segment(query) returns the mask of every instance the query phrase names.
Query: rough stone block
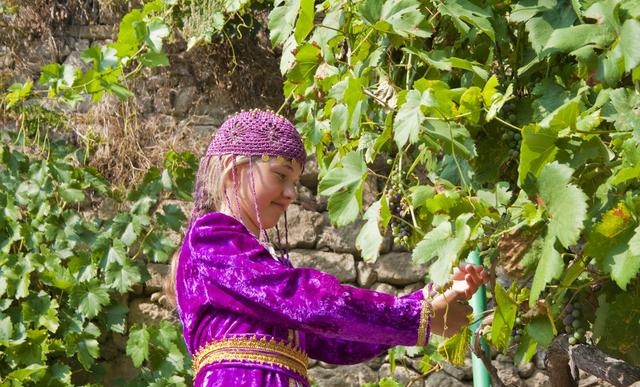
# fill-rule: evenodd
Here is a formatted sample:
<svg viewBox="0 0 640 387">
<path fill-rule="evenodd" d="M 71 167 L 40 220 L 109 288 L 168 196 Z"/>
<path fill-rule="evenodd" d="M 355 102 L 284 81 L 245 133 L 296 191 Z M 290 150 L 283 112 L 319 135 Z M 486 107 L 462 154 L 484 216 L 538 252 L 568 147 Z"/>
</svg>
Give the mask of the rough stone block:
<svg viewBox="0 0 640 387">
<path fill-rule="evenodd" d="M 354 257 L 349 254 L 343 254 L 312 250 L 291 250 L 290 255 L 291 261 L 295 267 L 303 267 L 314 268 L 333 275 L 337 277 L 342 283 L 355 283 L 356 279 L 355 262 Z"/>
</svg>

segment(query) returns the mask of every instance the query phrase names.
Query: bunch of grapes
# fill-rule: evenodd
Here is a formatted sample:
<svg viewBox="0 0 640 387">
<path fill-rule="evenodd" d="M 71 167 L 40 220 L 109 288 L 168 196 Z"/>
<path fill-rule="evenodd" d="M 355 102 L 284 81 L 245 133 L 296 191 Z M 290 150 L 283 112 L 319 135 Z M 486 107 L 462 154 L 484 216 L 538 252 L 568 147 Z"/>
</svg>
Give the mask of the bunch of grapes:
<svg viewBox="0 0 640 387">
<path fill-rule="evenodd" d="M 409 237 L 411 234 L 411 229 L 408 223 L 402 220 L 407 216 L 409 211 L 403 200 L 402 195 L 398 189 L 393 186 L 387 193 L 387 199 L 392 217 L 390 221 L 390 225 L 395 244 L 399 244 L 407 246 L 409 241 Z"/>
<path fill-rule="evenodd" d="M 517 316 L 512 330 L 511 339 L 511 343 L 517 346 L 519 344 L 524 333 L 524 324 L 521 317 Z"/>
<path fill-rule="evenodd" d="M 573 345 L 580 342 L 584 342 L 585 334 L 586 330 L 582 305 L 579 301 L 574 301 L 567 304 L 564 309 L 562 321 L 565 327 L 565 331 L 569 336 L 568 340 L 569 344 Z"/>
<path fill-rule="evenodd" d="M 520 153 L 520 149 L 522 138 L 521 133 L 516 131 L 508 130 L 503 133 L 501 137 L 502 141 L 506 144 L 509 149 L 508 153 L 509 157 L 515 159 L 519 158 Z"/>
</svg>

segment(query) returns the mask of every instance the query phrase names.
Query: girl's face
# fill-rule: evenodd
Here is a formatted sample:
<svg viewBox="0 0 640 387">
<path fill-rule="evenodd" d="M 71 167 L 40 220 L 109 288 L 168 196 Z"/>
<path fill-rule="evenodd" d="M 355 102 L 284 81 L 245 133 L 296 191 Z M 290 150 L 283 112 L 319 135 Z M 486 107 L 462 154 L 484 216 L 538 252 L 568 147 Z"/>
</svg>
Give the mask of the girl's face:
<svg viewBox="0 0 640 387">
<path fill-rule="evenodd" d="M 249 163 L 244 163 L 238 166 L 238 191 L 238 200 L 242 218 L 246 226 L 254 235 L 258 236 L 260 224 L 256 212 L 256 204 L 260 214 L 260 219 L 263 229 L 268 229 L 275 226 L 288 207 L 296 198 L 297 194 L 296 189 L 302 170 L 301 166 L 296 162 L 270 158 L 270 161 L 253 161 L 251 169 Z M 235 209 L 234 196 L 229 196 L 232 203 Z M 255 187 L 255 196 L 252 188 Z"/>
</svg>

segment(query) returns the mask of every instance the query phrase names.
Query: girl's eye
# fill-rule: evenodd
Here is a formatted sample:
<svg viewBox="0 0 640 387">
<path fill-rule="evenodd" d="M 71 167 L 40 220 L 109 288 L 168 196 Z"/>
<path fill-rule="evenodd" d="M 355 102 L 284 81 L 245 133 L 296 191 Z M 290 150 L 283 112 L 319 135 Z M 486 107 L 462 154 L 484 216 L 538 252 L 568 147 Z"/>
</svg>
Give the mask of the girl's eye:
<svg viewBox="0 0 640 387">
<path fill-rule="evenodd" d="M 279 172 L 275 172 L 276 174 L 279 178 L 279 179 L 283 180 L 287 179 L 286 178 L 285 174 Z"/>
</svg>

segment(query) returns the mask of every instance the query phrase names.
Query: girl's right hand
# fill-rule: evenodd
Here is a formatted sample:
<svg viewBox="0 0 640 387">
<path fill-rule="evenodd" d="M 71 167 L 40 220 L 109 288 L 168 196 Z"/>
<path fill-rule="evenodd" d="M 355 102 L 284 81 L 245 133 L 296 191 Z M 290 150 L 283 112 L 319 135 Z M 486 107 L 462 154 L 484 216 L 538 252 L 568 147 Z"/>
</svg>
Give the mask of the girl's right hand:
<svg viewBox="0 0 640 387">
<path fill-rule="evenodd" d="M 433 312 L 433 316 L 431 319 L 431 332 L 443 336 L 449 337 L 459 332 L 464 327 L 469 324 L 469 316 L 473 311 L 465 298 L 459 296 L 453 288 L 451 288 L 441 294 L 438 294 L 430 300 Z"/>
</svg>

